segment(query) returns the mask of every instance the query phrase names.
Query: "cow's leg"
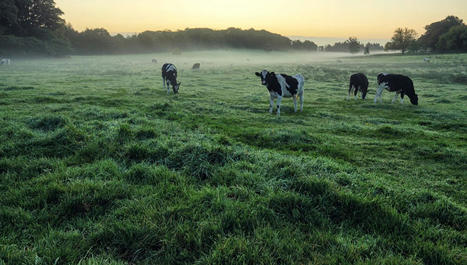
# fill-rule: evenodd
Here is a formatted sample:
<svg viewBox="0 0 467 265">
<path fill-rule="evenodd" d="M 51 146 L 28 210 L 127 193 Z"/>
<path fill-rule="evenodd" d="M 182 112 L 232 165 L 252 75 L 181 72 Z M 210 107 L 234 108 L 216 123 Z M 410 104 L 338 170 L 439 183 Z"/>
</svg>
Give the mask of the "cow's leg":
<svg viewBox="0 0 467 265">
<path fill-rule="evenodd" d="M 396 91 L 394 98 L 393 98 L 392 102 L 393 104 L 396 100 L 398 96 L 398 94 Z"/>
<path fill-rule="evenodd" d="M 282 99 L 282 96 L 278 96 L 277 101 L 277 116 L 280 116 L 280 107 Z"/>
<path fill-rule="evenodd" d="M 351 85 L 349 87 L 348 93 L 347 100 L 349 100 L 352 92 L 353 92 L 354 87 L 355 86 Z"/>
<path fill-rule="evenodd" d="M 382 93 L 383 89 L 384 89 L 382 85 L 380 85 L 377 89 L 376 94 L 374 99 L 374 103 L 377 103 L 378 101 L 379 98 L 382 103 Z"/>
<path fill-rule="evenodd" d="M 293 95 L 294 107 L 294 112 L 297 112 L 297 95 L 295 95 L 297 94 Z"/>
<path fill-rule="evenodd" d="M 166 87 L 166 80 L 163 76 L 163 86 L 165 90 Z"/>
<path fill-rule="evenodd" d="M 355 87 L 354 94 L 354 99 L 357 100 L 358 96 L 358 92 L 360 88 L 361 87 Z"/>
<path fill-rule="evenodd" d="M 303 91 L 299 96 L 300 98 L 300 110 L 302 113 L 303 109 L 304 95 Z"/>
<path fill-rule="evenodd" d="M 402 91 L 401 96 L 400 103 L 403 104 L 404 102 L 404 94 Z"/>
<path fill-rule="evenodd" d="M 272 113 L 273 111 L 274 99 L 272 95 L 270 95 L 270 104 L 269 113 L 273 114 Z"/>
</svg>

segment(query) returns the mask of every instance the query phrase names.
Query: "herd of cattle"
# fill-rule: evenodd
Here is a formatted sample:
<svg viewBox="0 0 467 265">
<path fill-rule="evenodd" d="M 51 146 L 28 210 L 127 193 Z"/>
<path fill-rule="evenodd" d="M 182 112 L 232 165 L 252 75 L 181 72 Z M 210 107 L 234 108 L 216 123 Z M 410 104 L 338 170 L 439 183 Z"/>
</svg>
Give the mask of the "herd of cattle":
<svg viewBox="0 0 467 265">
<path fill-rule="evenodd" d="M 274 100 L 276 100 L 277 110 L 277 115 L 280 116 L 280 109 L 282 98 L 288 98 L 292 97 L 294 102 L 294 111 L 297 112 L 297 96 L 300 100 L 300 111 L 303 111 L 304 86 L 305 78 L 300 74 L 292 76 L 284 74 L 278 74 L 264 70 L 254 74 L 261 78 L 261 83 L 268 89 L 270 96 L 270 105 L 269 112 L 272 113 L 274 106 Z M 390 92 L 395 92 L 395 96 L 392 102 L 394 102 L 399 95 L 401 104 L 406 94 L 413 105 L 418 105 L 418 96 L 415 92 L 414 86 L 412 80 L 406 76 L 398 74 L 379 73 L 377 77 L 377 82 L 378 86 L 374 100 L 375 103 L 382 102 L 382 93 L 385 88 Z M 368 79 L 363 73 L 351 74 L 347 100 L 353 93 L 356 100 L 359 92 L 361 93 L 362 99 L 365 99 L 368 89 L 369 84 Z M 174 94 L 178 93 L 181 83 L 177 81 L 177 68 L 172 63 L 167 63 L 162 66 L 162 76 L 164 88 L 166 88 L 169 95 L 171 85 Z M 199 69 L 199 62 L 191 69 Z"/>
<path fill-rule="evenodd" d="M 292 76 L 284 74 L 278 74 L 264 70 L 254 74 L 261 78 L 261 84 L 267 87 L 270 96 L 269 100 L 270 104 L 269 112 L 272 113 L 274 108 L 274 100 L 276 100 L 277 111 L 277 115 L 280 116 L 280 109 L 282 98 L 288 98 L 292 97 L 294 102 L 294 111 L 297 112 L 297 98 L 300 98 L 300 111 L 303 111 L 304 91 L 305 78 L 300 74 Z M 415 92 L 412 80 L 408 77 L 403 75 L 395 74 L 380 73 L 377 77 L 377 82 L 378 86 L 374 100 L 375 103 L 382 102 L 382 93 L 385 88 L 390 92 L 396 92 L 392 102 L 396 101 L 397 97 L 400 96 L 400 102 L 403 103 L 405 94 L 409 97 L 410 101 L 413 105 L 418 105 L 418 96 Z M 181 83 L 177 81 L 177 69 L 174 64 L 166 63 L 162 66 L 162 73 L 163 85 L 169 95 L 171 86 L 174 94 L 178 94 Z M 369 84 L 368 79 L 365 75 L 361 73 L 351 75 L 347 99 L 349 99 L 352 93 L 353 93 L 356 100 L 359 91 L 363 100 L 365 99 L 368 89 Z M 0 58 L 0 65 L 9 65 L 12 61 L 8 58 Z M 192 66 L 192 70 L 200 70 L 200 63 L 196 63 Z M 152 63 L 157 63 L 157 59 L 152 59 Z M 423 59 L 429 63 L 429 58 Z"/>
</svg>

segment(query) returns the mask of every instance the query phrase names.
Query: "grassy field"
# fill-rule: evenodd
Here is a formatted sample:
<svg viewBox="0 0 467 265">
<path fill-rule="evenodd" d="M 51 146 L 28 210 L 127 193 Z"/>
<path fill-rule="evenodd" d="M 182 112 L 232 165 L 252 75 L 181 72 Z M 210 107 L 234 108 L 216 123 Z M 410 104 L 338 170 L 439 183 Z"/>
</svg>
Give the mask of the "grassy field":
<svg viewBox="0 0 467 265">
<path fill-rule="evenodd" d="M 12 65 L 0 68 L 0 264 L 347 264 L 467 264 L 467 54 L 432 56 L 432 63 L 423 63 L 423 56 L 379 56 L 342 58 L 316 55 L 244 52 L 198 52 L 179 55 L 163 54 L 126 56 L 74 57 L 69 59 L 12 61 Z M 306 78 L 304 112 L 294 114 L 292 99 L 284 99 L 280 118 L 268 113 L 268 93 L 253 72 L 265 69 L 289 74 L 302 73 Z M 373 104 L 378 72 L 402 73 L 413 78 L 420 106 L 391 104 L 392 95 L 384 91 L 382 104 Z M 356 72 L 365 72 L 371 81 L 367 100 L 345 100 L 349 76 Z M 163 87 L 159 69 L 164 61 L 178 65 L 181 87 L 179 95 L 167 95 Z M 194 62 L 201 62 L 201 71 L 193 72 L 190 68 Z M 160 63 L 150 63 L 156 57 Z"/>
</svg>

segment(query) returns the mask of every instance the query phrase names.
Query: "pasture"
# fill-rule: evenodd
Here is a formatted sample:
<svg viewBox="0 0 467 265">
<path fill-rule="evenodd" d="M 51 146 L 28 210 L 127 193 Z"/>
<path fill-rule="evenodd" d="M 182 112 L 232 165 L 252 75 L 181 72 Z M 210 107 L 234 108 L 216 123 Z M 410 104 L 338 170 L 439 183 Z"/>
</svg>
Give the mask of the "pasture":
<svg viewBox="0 0 467 265">
<path fill-rule="evenodd" d="M 431 55 L 431 63 L 424 62 L 424 56 L 382 55 L 340 58 L 315 54 L 216 51 L 184 53 L 180 55 L 165 54 L 73 57 L 68 59 L 12 60 L 11 64 L 0 69 L 0 264 L 367 264 L 467 264 L 467 54 Z M 254 73 L 263 69 L 288 74 L 300 73 L 306 78 L 304 112 L 294 113 L 291 98 L 283 98 L 280 119 L 269 113 L 269 94 Z M 414 80 L 419 106 L 391 102 L 393 94 L 383 91 L 383 104 L 373 104 L 378 72 L 406 74 Z M 346 100 L 349 76 L 358 72 L 366 73 L 370 82 L 367 100 Z M 162 88 L 161 67 L 164 62 L 174 63 L 179 71 L 180 90 L 178 95 L 169 94 Z M 200 71 L 190 71 L 195 62 L 201 62 Z"/>
</svg>

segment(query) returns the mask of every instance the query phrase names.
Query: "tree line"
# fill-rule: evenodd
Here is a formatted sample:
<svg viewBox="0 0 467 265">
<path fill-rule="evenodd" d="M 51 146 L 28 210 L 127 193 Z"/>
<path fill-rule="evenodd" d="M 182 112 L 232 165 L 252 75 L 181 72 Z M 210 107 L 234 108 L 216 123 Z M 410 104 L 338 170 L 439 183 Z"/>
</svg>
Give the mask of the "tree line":
<svg viewBox="0 0 467 265">
<path fill-rule="evenodd" d="M 367 54 L 372 50 L 383 50 L 382 46 L 377 43 L 361 44 L 356 37 L 350 37 L 347 41 L 319 47 L 312 41 L 292 40 L 286 37 L 263 30 L 230 28 L 223 30 L 214 30 L 206 28 L 199 28 L 174 31 L 147 31 L 127 37 L 120 34 L 113 36 L 104 28 L 89 29 L 79 32 L 75 30 L 61 18 L 63 12 L 58 8 L 53 0 L 0 0 L 0 55 L 5 54 L 43 55 L 60 56 L 71 54 L 105 54 L 136 53 L 206 49 L 222 49 L 226 48 L 243 49 L 254 49 L 270 51 L 290 50 L 307 51 L 349 52 L 354 53 L 363 52 Z M 385 45 L 385 50 L 420 51 L 418 50 L 445 52 L 452 51 L 467 52 L 467 27 L 462 20 L 454 16 L 449 16 L 444 20 L 436 22 L 426 26 L 426 33 L 416 40 L 417 33 L 413 30 L 400 28 L 396 30 L 392 40 Z"/>
<path fill-rule="evenodd" d="M 104 28 L 89 29 L 79 32 L 75 30 L 61 18 L 63 12 L 58 8 L 53 0 L 0 0 L 0 54 L 22 54 L 26 55 L 41 54 L 56 56 L 71 54 L 103 54 L 136 53 L 206 49 L 220 49 L 224 48 L 245 49 L 256 49 L 269 51 L 282 50 L 317 51 L 317 45 L 310 41 L 293 41 L 286 37 L 263 30 L 230 28 L 223 30 L 215 30 L 204 28 L 188 29 L 176 31 L 147 31 L 127 37 L 120 34 L 113 36 Z"/>
<path fill-rule="evenodd" d="M 406 28 L 397 28 L 390 42 L 385 45 L 385 50 L 401 50 L 403 54 L 408 51 L 409 52 L 467 52 L 467 26 L 463 21 L 463 20 L 455 16 L 449 16 L 444 19 L 430 24 L 425 27 L 426 32 L 417 39 L 417 33 L 415 30 Z"/>
<path fill-rule="evenodd" d="M 367 44 L 360 43 L 357 37 L 349 37 L 349 39 L 343 42 L 337 42 L 332 45 L 329 44 L 321 47 L 321 50 L 329 52 L 344 52 L 357 53 L 364 52 L 365 54 L 369 54 L 371 50 L 372 51 L 380 51 L 384 50 L 384 48 L 381 44 L 377 43 L 372 43 L 368 42 Z"/>
</svg>

